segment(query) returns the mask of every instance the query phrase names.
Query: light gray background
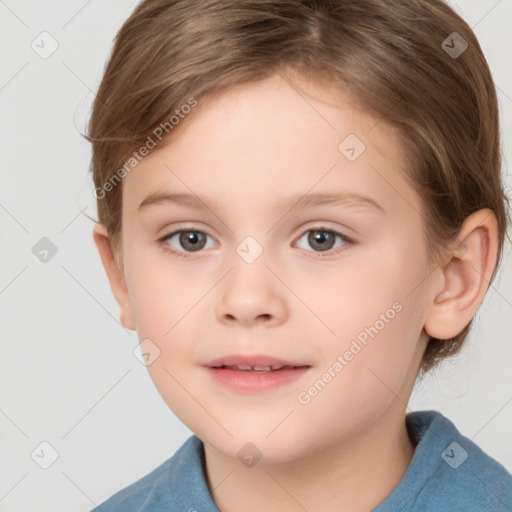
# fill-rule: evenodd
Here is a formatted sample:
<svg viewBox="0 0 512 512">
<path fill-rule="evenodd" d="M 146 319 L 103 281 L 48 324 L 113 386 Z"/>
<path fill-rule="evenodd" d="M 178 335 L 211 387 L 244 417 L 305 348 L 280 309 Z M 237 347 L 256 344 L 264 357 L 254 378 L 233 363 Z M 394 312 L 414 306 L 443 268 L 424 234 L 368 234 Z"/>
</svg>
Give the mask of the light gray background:
<svg viewBox="0 0 512 512">
<path fill-rule="evenodd" d="M 0 67 L 0 139 L 1 171 L 0 206 L 1 238 L 0 293 L 1 314 L 0 401 L 0 512 L 86 511 L 156 467 L 174 453 L 191 433 L 163 403 L 144 366 L 132 355 L 138 336 L 120 325 L 118 311 L 92 238 L 92 223 L 84 214 L 97 217 L 89 172 L 90 147 L 77 131 L 84 132 L 90 109 L 114 35 L 138 2 L 130 1 L 68 1 L 0 0 L 0 34 L 2 51 Z M 436 408 L 450 418 L 461 431 L 512 472 L 512 448 L 510 440 L 512 421 L 512 255 L 508 242 L 502 270 L 482 305 L 469 343 L 459 357 L 448 362 L 418 385 L 409 404 L 411 410 Z M 499 91 L 507 185 L 512 185 L 507 163 L 511 161 L 512 71 L 510 52 L 512 45 L 512 0 L 459 0 L 452 3 L 474 29 L 489 62 Z M 60 46 L 48 59 L 42 59 L 30 46 L 41 31 L 48 31 Z M 45 440 L 56 449 L 60 457 L 46 470 L 38 466 L 30 454 Z M 36 259 L 31 248 L 43 237 L 48 237 L 59 250 L 46 264 Z"/>
</svg>

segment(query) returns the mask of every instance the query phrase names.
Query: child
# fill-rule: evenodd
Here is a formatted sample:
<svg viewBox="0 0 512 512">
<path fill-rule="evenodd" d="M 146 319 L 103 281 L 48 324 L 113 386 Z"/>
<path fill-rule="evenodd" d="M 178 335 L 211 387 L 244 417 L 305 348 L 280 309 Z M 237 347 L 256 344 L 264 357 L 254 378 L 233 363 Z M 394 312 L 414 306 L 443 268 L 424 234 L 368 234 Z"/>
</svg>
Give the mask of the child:
<svg viewBox="0 0 512 512">
<path fill-rule="evenodd" d="M 474 316 L 498 268 L 507 228 L 507 203 L 501 180 L 497 99 L 489 68 L 470 27 L 441 0 L 216 0 L 146 0 L 139 4 L 118 33 L 93 109 L 88 135 L 93 147 L 92 166 L 99 220 L 93 234 L 125 327 L 137 331 L 150 376 L 169 407 L 194 433 L 167 462 L 101 504 L 96 511 L 316 511 L 437 511 L 512 511 L 512 476 L 437 411 L 405 412 L 416 378 L 461 349 Z"/>
</svg>

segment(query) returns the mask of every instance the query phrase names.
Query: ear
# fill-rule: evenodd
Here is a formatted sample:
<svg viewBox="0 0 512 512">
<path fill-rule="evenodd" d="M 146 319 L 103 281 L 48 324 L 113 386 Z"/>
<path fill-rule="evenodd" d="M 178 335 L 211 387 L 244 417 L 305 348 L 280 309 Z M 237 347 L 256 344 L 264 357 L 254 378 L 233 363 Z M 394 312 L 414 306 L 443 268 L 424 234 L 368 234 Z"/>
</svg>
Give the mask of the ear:
<svg viewBox="0 0 512 512">
<path fill-rule="evenodd" d="M 116 263 L 109 238 L 106 229 L 102 224 L 96 223 L 93 230 L 93 237 L 101 258 L 104 267 L 114 296 L 120 308 L 120 318 L 122 325 L 129 329 L 135 330 L 135 325 L 133 318 L 129 301 L 128 291 L 123 273 Z"/>
<path fill-rule="evenodd" d="M 473 213 L 465 220 L 456 241 L 452 245 L 447 262 L 438 269 L 439 276 L 432 294 L 432 299 L 429 303 L 424 328 L 430 336 L 440 339 L 449 339 L 457 336 L 471 320 L 484 297 L 497 260 L 498 237 L 497 220 L 493 211 L 487 208 Z"/>
</svg>

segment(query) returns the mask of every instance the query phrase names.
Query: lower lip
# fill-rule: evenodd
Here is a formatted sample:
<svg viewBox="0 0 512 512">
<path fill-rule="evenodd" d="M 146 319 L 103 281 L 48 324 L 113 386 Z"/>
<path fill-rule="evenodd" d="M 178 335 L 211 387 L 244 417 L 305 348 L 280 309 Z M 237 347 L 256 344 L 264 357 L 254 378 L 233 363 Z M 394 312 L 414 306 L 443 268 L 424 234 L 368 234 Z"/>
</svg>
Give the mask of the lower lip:
<svg viewBox="0 0 512 512">
<path fill-rule="evenodd" d="M 250 391 L 261 392 L 279 387 L 297 380 L 306 374 L 312 368 L 309 366 L 292 369 L 280 370 L 268 372 L 255 372 L 207 367 L 207 369 L 214 380 L 228 387 L 237 391 Z"/>
</svg>

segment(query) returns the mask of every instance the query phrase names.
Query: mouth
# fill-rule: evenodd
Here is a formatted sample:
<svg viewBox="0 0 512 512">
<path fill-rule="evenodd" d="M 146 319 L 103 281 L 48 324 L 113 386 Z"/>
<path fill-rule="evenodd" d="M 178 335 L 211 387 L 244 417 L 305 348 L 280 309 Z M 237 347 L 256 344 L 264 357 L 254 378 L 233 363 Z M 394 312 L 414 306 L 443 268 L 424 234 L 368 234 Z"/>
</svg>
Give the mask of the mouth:
<svg viewBox="0 0 512 512">
<path fill-rule="evenodd" d="M 288 369 L 301 367 L 310 365 L 303 363 L 277 358 L 272 356 L 256 354 L 252 355 L 234 354 L 210 361 L 204 365 L 213 368 L 228 368 L 243 371 L 277 371 L 284 368 Z"/>
<path fill-rule="evenodd" d="M 297 368 L 301 368 L 305 366 L 296 367 L 296 366 L 280 365 L 282 366 L 266 366 L 234 365 L 227 366 L 224 365 L 220 366 L 215 366 L 211 368 L 218 369 L 226 369 L 242 371 L 246 372 L 259 373 L 265 373 L 278 371 L 283 370 L 291 370 Z"/>
<path fill-rule="evenodd" d="M 255 392 L 261 392 L 290 383 L 304 376 L 311 369 L 311 365 L 288 361 L 267 356 L 245 356 L 235 355 L 213 361 L 205 365 L 210 374 L 215 381 L 236 391 Z"/>
</svg>

